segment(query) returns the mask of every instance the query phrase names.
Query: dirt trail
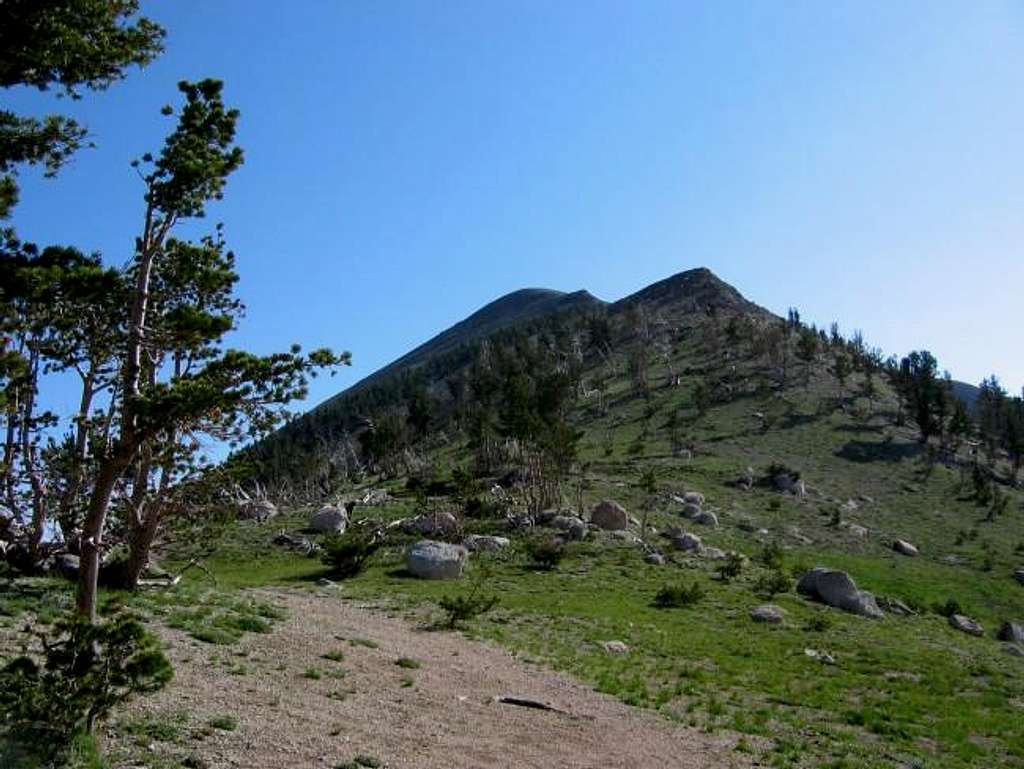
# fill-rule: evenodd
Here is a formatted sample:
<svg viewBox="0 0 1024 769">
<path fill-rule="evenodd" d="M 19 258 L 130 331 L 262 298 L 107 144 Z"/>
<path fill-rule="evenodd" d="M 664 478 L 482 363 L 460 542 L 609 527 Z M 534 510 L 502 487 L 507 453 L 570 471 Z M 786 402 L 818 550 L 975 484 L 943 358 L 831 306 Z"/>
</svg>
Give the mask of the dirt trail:
<svg viewBox="0 0 1024 769">
<path fill-rule="evenodd" d="M 749 766 L 749 758 L 734 751 L 735 737 L 708 734 L 678 725 L 591 690 L 567 676 L 532 666 L 500 649 L 453 633 L 424 631 L 374 609 L 335 597 L 292 591 L 273 591 L 260 594 L 288 610 L 288 619 L 277 624 L 270 635 L 248 635 L 236 648 L 203 645 L 176 631 L 164 631 L 176 670 L 175 680 L 166 691 L 138 701 L 137 710 L 157 714 L 187 712 L 192 726 L 201 726 L 216 716 L 233 715 L 239 720 L 235 731 L 217 731 L 191 746 L 210 768 L 282 769 L 336 766 L 360 754 L 375 756 L 392 769 L 454 769 L 488 767 L 602 769 L 638 769 Z M 494 702 L 497 695 L 516 695 L 551 704 L 565 713 L 531 709 Z M 402 656 L 418 661 L 422 667 L 410 670 L 394 664 Z M 320 656 L 336 648 L 344 651 L 344 661 L 332 662 Z M 318 681 L 303 676 L 310 667 L 326 673 Z M 368 639 L 379 646 L 349 645 L 347 639 Z M 245 675 L 231 674 L 229 666 L 238 663 L 245 665 Z M 326 675 L 343 670 L 344 678 Z"/>
</svg>

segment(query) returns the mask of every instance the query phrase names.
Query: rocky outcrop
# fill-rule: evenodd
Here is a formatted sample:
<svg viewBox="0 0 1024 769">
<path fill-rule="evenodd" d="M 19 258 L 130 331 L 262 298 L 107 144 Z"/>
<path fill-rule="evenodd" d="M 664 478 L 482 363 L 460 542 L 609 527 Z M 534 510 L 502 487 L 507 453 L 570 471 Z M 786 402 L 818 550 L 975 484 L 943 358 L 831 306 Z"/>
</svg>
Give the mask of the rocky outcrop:
<svg viewBox="0 0 1024 769">
<path fill-rule="evenodd" d="M 884 616 L 871 593 L 859 590 L 851 577 L 845 572 L 820 567 L 816 567 L 802 576 L 796 588 L 799 592 L 821 601 L 826 604 L 860 616 L 872 618 L 880 618 Z"/>
</svg>

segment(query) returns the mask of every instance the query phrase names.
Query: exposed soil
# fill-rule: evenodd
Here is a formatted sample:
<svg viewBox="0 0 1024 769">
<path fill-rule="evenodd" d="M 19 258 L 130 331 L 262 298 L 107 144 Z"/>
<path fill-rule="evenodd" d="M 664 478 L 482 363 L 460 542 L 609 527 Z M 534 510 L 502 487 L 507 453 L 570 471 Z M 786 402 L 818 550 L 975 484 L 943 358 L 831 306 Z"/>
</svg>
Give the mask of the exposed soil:
<svg viewBox="0 0 1024 769">
<path fill-rule="evenodd" d="M 288 619 L 277 623 L 270 635 L 247 635 L 237 646 L 221 647 L 200 643 L 179 632 L 163 629 L 177 673 L 171 685 L 159 694 L 138 700 L 132 715 L 187 713 L 190 736 L 172 752 L 191 752 L 212 768 L 278 769 L 296 767 L 334 767 L 359 755 L 374 756 L 393 769 L 450 769 L 487 767 L 600 769 L 680 767 L 749 767 L 750 757 L 735 751 L 736 737 L 722 732 L 711 735 L 674 723 L 591 690 L 567 676 L 531 665 L 496 647 L 454 633 L 425 630 L 375 608 L 330 596 L 294 591 L 261 591 L 261 596 L 288 610 Z M 213 718 L 230 715 L 238 719 L 235 731 L 211 730 L 201 739 L 192 739 Z M 496 702 L 500 695 L 511 695 L 549 704 L 558 710 L 547 711 Z M 400 657 L 415 660 L 421 667 L 409 670 L 395 664 Z M 342 661 L 323 660 L 322 655 L 336 649 L 345 653 Z M 377 648 L 349 644 L 351 638 L 376 642 Z M 311 667 L 324 673 L 318 680 L 305 677 Z M 230 667 L 244 664 L 244 674 L 231 674 Z"/>
</svg>

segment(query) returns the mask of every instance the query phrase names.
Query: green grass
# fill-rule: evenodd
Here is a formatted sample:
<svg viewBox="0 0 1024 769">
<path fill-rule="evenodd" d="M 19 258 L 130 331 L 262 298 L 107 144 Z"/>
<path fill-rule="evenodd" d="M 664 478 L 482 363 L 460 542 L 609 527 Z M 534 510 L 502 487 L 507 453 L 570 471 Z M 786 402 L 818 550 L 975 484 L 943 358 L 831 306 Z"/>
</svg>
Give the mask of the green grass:
<svg viewBox="0 0 1024 769">
<path fill-rule="evenodd" d="M 238 720 L 234 716 L 225 714 L 213 717 L 208 722 L 208 726 L 214 729 L 224 731 L 235 731 L 238 726 Z"/>
<path fill-rule="evenodd" d="M 395 660 L 395 665 L 401 668 L 411 670 L 418 669 L 422 666 L 420 662 L 414 659 L 406 657 L 401 657 Z"/>
</svg>

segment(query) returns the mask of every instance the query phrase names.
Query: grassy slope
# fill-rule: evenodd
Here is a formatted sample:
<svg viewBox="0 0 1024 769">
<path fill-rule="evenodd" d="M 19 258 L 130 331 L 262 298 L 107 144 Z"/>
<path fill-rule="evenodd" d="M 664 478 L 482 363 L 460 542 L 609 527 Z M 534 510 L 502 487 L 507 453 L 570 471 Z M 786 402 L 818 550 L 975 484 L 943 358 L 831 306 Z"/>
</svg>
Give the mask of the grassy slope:
<svg viewBox="0 0 1024 769">
<path fill-rule="evenodd" d="M 613 381 L 607 415 L 584 403 L 576 416 L 587 429 L 581 454 L 589 463 L 587 501 L 615 497 L 636 513 L 643 499 L 636 482 L 643 467 L 657 467 L 661 500 L 650 516 L 654 527 L 683 523 L 666 500 L 668 492 L 694 488 L 705 493 L 723 523 L 715 530 L 692 526 L 711 545 L 756 556 L 766 541 L 781 543 L 793 573 L 816 563 L 848 570 L 862 588 L 901 599 L 922 610 L 918 616 L 870 621 L 811 603 L 791 592 L 773 599 L 789 613 L 782 627 L 756 625 L 747 613 L 764 599 L 754 594 L 755 581 L 767 571 L 755 562 L 729 585 L 715 580 L 716 563 L 674 555 L 664 568 L 645 564 L 639 549 L 600 534 L 578 545 L 554 573 L 533 572 L 519 549 L 495 556 L 475 556 L 468 580 L 480 579 L 501 597 L 501 609 L 473 623 L 471 632 L 573 673 L 624 700 L 709 728 L 724 727 L 773 738 L 766 759 L 777 766 L 899 766 L 916 760 L 930 767 L 1024 766 L 1024 661 L 1005 654 L 993 634 L 1004 619 L 1024 620 L 1024 589 L 1012 579 L 1012 568 L 1024 562 L 1020 496 L 995 523 L 960 490 L 958 473 L 940 466 L 928 470 L 912 432 L 880 418 L 866 420 L 817 406 L 834 395 L 836 383 L 821 373 L 807 384 L 788 389 L 784 398 L 748 398 L 717 406 L 688 429 L 697 454 L 688 464 L 671 457 L 662 425 L 671 408 L 689 409 L 689 388 L 660 389 L 648 435 L 638 443 L 646 404 L 628 396 L 626 381 Z M 214 565 L 222 581 L 239 586 L 271 582 L 304 583 L 324 574 L 317 561 L 274 552 L 266 543 L 270 530 L 246 527 Z M 441 596 L 467 587 L 416 581 L 403 575 L 400 542 L 388 549 L 365 574 L 345 584 L 343 595 L 390 601 L 422 612 Z M 800 469 L 813 492 L 800 501 L 765 489 L 743 492 L 732 483 L 747 465 L 759 470 L 776 460 Z M 705 584 L 709 596 L 696 608 L 674 610 L 654 609 L 651 599 L 662 585 L 694 579 Z M 930 607 L 954 599 L 987 628 L 983 639 L 956 632 Z M 833 525 L 838 505 L 863 494 L 874 500 L 840 516 L 870 529 L 865 539 Z M 911 559 L 891 552 L 893 537 L 907 538 L 921 547 L 922 557 Z M 749 414 L 756 409 L 773 414 L 776 426 L 762 434 Z M 626 642 L 632 650 L 625 656 L 608 655 L 599 644 L 614 639 Z M 398 502 L 378 512 L 383 518 L 409 514 L 412 502 Z M 807 656 L 807 647 L 831 653 L 838 664 L 828 666 Z M 436 460 L 450 466 L 465 457 L 459 448 L 449 447 Z M 486 522 L 471 522 L 471 528 L 487 531 Z M 613 428 L 611 455 L 604 436 Z"/>
</svg>

